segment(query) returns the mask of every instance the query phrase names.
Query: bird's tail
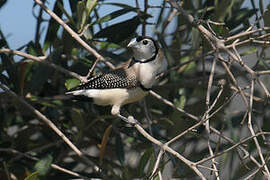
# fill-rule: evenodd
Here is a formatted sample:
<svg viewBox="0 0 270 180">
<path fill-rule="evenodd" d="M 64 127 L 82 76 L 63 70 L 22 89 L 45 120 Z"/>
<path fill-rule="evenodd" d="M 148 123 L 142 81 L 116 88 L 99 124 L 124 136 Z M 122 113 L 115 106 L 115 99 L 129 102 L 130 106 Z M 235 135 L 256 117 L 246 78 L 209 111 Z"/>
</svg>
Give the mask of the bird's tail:
<svg viewBox="0 0 270 180">
<path fill-rule="evenodd" d="M 59 100 L 64 101 L 70 101 L 75 100 L 89 102 L 89 101 L 91 102 L 92 100 L 93 99 L 86 96 L 78 94 L 73 94 L 72 92 L 68 92 L 68 93 L 60 95 L 50 96 L 52 97 L 46 97 L 42 98 L 42 100 L 49 101 Z"/>
<path fill-rule="evenodd" d="M 91 97 L 88 92 L 88 95 L 85 90 L 74 90 L 76 91 L 72 91 L 66 92 L 66 96 L 67 96 L 72 100 L 73 100 L 85 101 L 90 102 L 88 101 L 93 99 Z"/>
</svg>

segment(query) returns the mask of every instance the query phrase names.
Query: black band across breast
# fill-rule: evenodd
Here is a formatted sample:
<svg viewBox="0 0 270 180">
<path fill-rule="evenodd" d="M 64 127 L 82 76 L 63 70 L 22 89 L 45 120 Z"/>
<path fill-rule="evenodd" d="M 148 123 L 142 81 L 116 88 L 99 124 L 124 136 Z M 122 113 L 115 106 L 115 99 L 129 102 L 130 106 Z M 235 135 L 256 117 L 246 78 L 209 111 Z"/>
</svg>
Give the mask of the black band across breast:
<svg viewBox="0 0 270 180">
<path fill-rule="evenodd" d="M 136 63 L 147 63 L 152 61 L 155 60 L 156 56 L 157 58 L 158 51 L 159 50 L 157 50 L 154 55 L 150 58 L 144 61 L 141 61 L 134 58 L 136 57 L 132 57 L 132 61 L 130 63 L 128 67 L 130 67 Z"/>
<path fill-rule="evenodd" d="M 152 88 L 147 88 L 140 83 L 139 84 L 140 88 L 144 91 L 150 91 L 151 89 Z"/>
</svg>

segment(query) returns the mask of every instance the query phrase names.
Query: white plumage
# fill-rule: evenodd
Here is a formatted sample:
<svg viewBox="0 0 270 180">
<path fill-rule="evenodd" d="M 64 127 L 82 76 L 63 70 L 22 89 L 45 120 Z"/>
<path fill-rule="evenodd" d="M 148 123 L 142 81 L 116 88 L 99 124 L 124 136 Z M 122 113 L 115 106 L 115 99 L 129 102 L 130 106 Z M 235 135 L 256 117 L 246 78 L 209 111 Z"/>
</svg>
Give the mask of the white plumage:
<svg viewBox="0 0 270 180">
<path fill-rule="evenodd" d="M 86 83 L 80 85 L 73 90 L 66 93 L 76 96 L 85 96 L 92 99 L 95 104 L 104 106 L 111 105 L 112 107 L 111 113 L 114 115 L 117 115 L 123 119 L 124 117 L 120 115 L 120 107 L 127 104 L 137 101 L 141 99 L 148 94 L 149 89 L 156 83 L 156 76 L 167 69 L 167 62 L 159 46 L 152 38 L 148 37 L 138 37 L 130 42 L 127 46 L 132 48 L 134 55 L 132 59 L 128 61 L 125 65 L 115 70 L 96 76 L 92 78 Z M 127 118 L 123 120 L 128 121 Z"/>
</svg>

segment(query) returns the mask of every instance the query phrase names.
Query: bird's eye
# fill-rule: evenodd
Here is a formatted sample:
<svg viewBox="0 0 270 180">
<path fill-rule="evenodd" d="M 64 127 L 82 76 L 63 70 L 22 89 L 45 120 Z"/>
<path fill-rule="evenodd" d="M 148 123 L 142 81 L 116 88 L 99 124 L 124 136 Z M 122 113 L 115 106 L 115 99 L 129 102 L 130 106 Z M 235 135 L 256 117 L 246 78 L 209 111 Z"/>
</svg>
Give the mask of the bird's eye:
<svg viewBox="0 0 270 180">
<path fill-rule="evenodd" d="M 143 40 L 143 44 L 146 45 L 148 44 L 148 41 L 147 40 Z"/>
</svg>

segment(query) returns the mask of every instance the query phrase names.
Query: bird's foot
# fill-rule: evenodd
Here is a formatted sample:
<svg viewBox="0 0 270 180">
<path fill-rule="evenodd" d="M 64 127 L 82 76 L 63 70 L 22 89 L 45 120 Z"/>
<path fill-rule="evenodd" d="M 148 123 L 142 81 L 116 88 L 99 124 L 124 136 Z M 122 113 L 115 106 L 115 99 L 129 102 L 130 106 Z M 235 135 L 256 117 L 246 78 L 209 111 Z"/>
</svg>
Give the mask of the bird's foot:
<svg viewBox="0 0 270 180">
<path fill-rule="evenodd" d="M 127 123 L 133 126 L 134 125 L 138 123 L 136 119 L 135 120 L 133 116 L 128 116 L 128 118 L 125 117 L 120 114 L 117 114 L 118 117 Z"/>
</svg>

